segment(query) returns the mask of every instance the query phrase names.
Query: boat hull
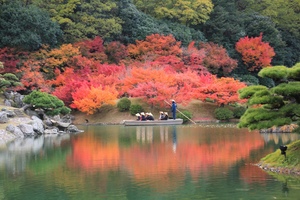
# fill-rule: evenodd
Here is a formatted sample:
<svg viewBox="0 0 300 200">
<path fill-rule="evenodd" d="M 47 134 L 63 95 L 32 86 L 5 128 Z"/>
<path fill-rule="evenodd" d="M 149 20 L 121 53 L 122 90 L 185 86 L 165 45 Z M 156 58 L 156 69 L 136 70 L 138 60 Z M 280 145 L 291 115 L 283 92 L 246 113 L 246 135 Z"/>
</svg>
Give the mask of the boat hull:
<svg viewBox="0 0 300 200">
<path fill-rule="evenodd" d="M 160 120 L 148 121 L 144 121 L 128 120 L 124 120 L 123 123 L 125 126 L 147 126 L 164 125 L 179 125 L 183 123 L 183 119 L 178 119 L 172 120 L 174 119 L 169 119 L 167 120 Z"/>
</svg>

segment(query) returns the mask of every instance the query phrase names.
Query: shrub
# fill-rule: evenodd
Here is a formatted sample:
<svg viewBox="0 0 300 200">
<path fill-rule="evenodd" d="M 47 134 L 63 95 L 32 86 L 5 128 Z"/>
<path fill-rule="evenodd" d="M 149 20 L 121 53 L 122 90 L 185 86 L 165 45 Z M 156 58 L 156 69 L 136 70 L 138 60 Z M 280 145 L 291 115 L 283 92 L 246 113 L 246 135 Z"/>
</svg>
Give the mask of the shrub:
<svg viewBox="0 0 300 200">
<path fill-rule="evenodd" d="M 231 118 L 233 118 L 233 113 L 230 109 L 226 108 L 216 108 L 214 112 L 214 114 L 216 118 L 216 119 L 221 120 L 227 120 Z"/>
<path fill-rule="evenodd" d="M 60 114 L 66 114 L 70 113 L 71 109 L 70 109 L 64 105 L 63 101 L 59 99 L 55 96 L 51 95 L 50 94 L 38 91 L 33 91 L 28 95 L 24 97 L 23 101 L 24 103 L 32 105 L 33 108 L 36 109 L 40 108 L 44 110 L 45 110 L 45 114 L 52 116 Z"/>
<path fill-rule="evenodd" d="M 189 121 L 189 119 L 193 118 L 192 117 L 192 114 L 188 111 L 182 111 L 182 113 L 178 113 L 177 116 L 177 118 L 179 118 L 183 119 L 183 123 L 185 123 Z"/>
<path fill-rule="evenodd" d="M 144 110 L 141 105 L 137 104 L 133 104 L 135 105 L 131 105 L 129 110 L 130 110 L 131 115 L 135 115 L 137 113 L 144 112 Z"/>
<path fill-rule="evenodd" d="M 117 107 L 120 112 L 128 111 L 130 109 L 131 103 L 131 102 L 128 98 L 124 97 L 123 98 L 122 97 L 118 103 L 117 102 Z"/>
<path fill-rule="evenodd" d="M 0 91 L 4 91 L 8 88 L 13 88 L 13 87 L 22 85 L 19 81 L 19 80 L 16 75 L 15 75 L 11 73 L 5 73 L 4 75 L 0 74 Z"/>
<path fill-rule="evenodd" d="M 266 78 L 263 78 L 259 77 L 259 84 L 270 88 L 275 86 L 275 84 L 273 80 L 273 79 L 265 77 Z"/>
<path fill-rule="evenodd" d="M 255 76 L 249 75 L 242 75 L 240 81 L 244 82 L 248 85 L 258 85 L 259 83 L 258 77 L 257 79 Z"/>
<path fill-rule="evenodd" d="M 247 108 L 243 107 L 240 106 L 233 109 L 233 114 L 234 118 L 239 118 L 245 113 L 246 109 Z"/>
</svg>

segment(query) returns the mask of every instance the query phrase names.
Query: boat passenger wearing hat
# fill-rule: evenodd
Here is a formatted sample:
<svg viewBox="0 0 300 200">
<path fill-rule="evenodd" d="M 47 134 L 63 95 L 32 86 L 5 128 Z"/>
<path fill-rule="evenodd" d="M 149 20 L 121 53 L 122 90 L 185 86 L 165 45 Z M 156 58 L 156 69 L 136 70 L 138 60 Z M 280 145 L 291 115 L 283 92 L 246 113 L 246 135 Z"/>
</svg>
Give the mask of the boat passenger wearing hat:
<svg viewBox="0 0 300 200">
<path fill-rule="evenodd" d="M 135 120 L 140 121 L 141 119 L 141 115 L 138 113 L 136 113 L 137 119 Z"/>
<path fill-rule="evenodd" d="M 176 115 L 177 105 L 175 101 L 176 100 L 172 100 L 171 110 L 173 119 L 175 120 L 176 119 Z"/>
<path fill-rule="evenodd" d="M 169 118 L 168 113 L 166 112 L 164 112 L 164 119 L 162 120 L 168 120 Z"/>
<path fill-rule="evenodd" d="M 145 118 L 148 120 L 153 121 L 154 119 L 153 115 L 151 114 L 153 113 L 148 113 L 147 117 Z"/>
<path fill-rule="evenodd" d="M 144 112 L 141 112 L 141 121 L 146 121 L 146 117 Z"/>
<path fill-rule="evenodd" d="M 159 120 L 163 120 L 165 116 L 163 111 L 160 111 L 160 113 Z"/>
</svg>

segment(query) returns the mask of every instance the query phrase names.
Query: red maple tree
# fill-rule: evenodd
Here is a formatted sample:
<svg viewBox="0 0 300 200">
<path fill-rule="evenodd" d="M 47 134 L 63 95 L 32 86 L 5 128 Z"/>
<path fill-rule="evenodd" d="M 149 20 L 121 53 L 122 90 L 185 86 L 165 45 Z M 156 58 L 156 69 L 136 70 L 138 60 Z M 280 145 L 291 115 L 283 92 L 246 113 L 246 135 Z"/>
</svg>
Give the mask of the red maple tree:
<svg viewBox="0 0 300 200">
<path fill-rule="evenodd" d="M 165 103 L 164 101 L 173 97 L 174 94 L 176 94 L 176 90 L 177 88 L 175 75 L 168 74 L 162 69 L 145 68 L 141 68 L 133 67 L 131 70 L 130 75 L 125 78 L 123 84 L 123 91 L 127 91 L 130 96 L 143 98 L 145 101 L 152 105 L 156 105 L 161 106 Z"/>
<path fill-rule="evenodd" d="M 30 60 L 25 61 L 22 66 L 17 72 L 18 72 L 22 75 L 21 76 L 20 82 L 22 83 L 22 86 L 17 87 L 16 90 L 29 90 L 27 91 L 39 90 L 43 92 L 50 92 L 51 90 L 51 86 L 48 82 L 44 77 L 42 72 L 41 71 L 40 62 L 38 61 L 29 59 Z"/>
<path fill-rule="evenodd" d="M 166 36 L 158 34 L 153 34 L 148 36 L 147 36 L 145 40 L 140 41 L 136 41 L 136 44 L 132 44 L 128 45 L 128 52 L 131 58 L 135 59 L 144 60 L 154 60 L 153 57 L 162 56 L 166 56 L 171 55 L 180 56 L 182 52 L 181 47 L 180 49 L 181 44 L 182 43 L 178 41 L 171 35 Z"/>
<path fill-rule="evenodd" d="M 246 83 L 245 85 L 244 83 L 234 79 L 234 78 L 225 77 L 219 78 L 213 77 L 213 82 L 202 87 L 198 88 L 197 93 L 195 93 L 195 98 L 205 101 L 209 99 L 213 101 L 219 105 L 226 105 L 231 103 L 242 102 L 246 102 L 244 101 L 239 99 L 239 96 L 237 91 L 242 88 L 246 87 Z"/>
<path fill-rule="evenodd" d="M 215 44 L 211 42 L 207 43 L 200 43 L 200 48 L 204 50 L 206 55 L 203 60 L 203 65 L 207 68 L 210 73 L 218 75 L 219 77 L 226 76 L 234 69 L 237 67 L 237 61 L 229 57 L 225 48 L 216 44 Z"/>
<path fill-rule="evenodd" d="M 270 66 L 271 64 L 272 59 L 275 55 L 274 49 L 268 44 L 270 43 L 264 42 L 262 40 L 263 34 L 261 33 L 259 37 L 250 38 L 247 36 L 243 38 L 240 39 L 236 44 L 236 50 L 242 55 L 242 59 L 247 67 L 249 71 L 258 71 L 262 68 Z"/>
<path fill-rule="evenodd" d="M 84 56 L 88 58 L 92 58 L 99 61 L 103 63 L 103 62 L 107 61 L 107 56 L 104 51 L 105 51 L 102 38 L 98 36 L 96 36 L 93 40 L 89 39 L 78 42 L 74 44 L 75 47 L 79 47 L 80 51 L 82 56 Z"/>
</svg>

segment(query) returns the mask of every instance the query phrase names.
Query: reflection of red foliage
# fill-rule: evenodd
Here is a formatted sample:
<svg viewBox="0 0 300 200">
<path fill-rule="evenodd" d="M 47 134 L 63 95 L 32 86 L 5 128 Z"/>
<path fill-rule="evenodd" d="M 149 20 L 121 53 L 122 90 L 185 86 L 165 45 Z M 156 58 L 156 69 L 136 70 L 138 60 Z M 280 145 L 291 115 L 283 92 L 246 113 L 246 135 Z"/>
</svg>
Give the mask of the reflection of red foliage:
<svg viewBox="0 0 300 200">
<path fill-rule="evenodd" d="M 259 183 L 259 184 L 263 185 L 267 184 L 265 182 L 267 179 L 267 173 L 263 171 L 263 170 L 256 166 L 250 165 L 246 165 L 241 168 L 240 169 L 240 175 L 244 182 L 248 183 L 249 184 L 255 183 L 255 184 Z"/>
<path fill-rule="evenodd" d="M 172 152 L 172 144 L 167 145 L 163 143 L 155 143 L 149 148 L 142 149 L 138 146 L 122 151 L 121 157 L 125 162 L 126 167 L 133 173 L 136 179 L 143 179 L 148 178 L 160 182 L 158 177 L 175 176 L 189 171 L 195 179 L 200 173 L 204 176 L 209 176 L 208 172 L 213 172 L 215 175 L 227 171 L 229 167 L 242 159 L 246 159 L 253 150 L 261 148 L 265 143 L 259 134 L 249 133 L 234 135 L 229 133 L 223 135 L 218 139 L 213 139 L 211 144 L 200 144 L 196 141 L 205 141 L 209 135 L 202 135 L 203 138 L 197 134 L 197 138 L 192 138 L 190 135 L 180 139 L 177 145 L 176 153 Z"/>
<path fill-rule="evenodd" d="M 258 132 L 254 132 L 248 133 L 248 131 L 233 129 L 228 128 L 222 131 L 222 134 L 196 134 L 192 132 L 178 135 L 176 142 L 176 151 L 174 151 L 172 138 L 169 133 L 168 141 L 158 141 L 142 146 L 138 143 L 134 144 L 130 147 L 120 149 L 117 138 L 108 143 L 104 144 L 94 138 L 83 138 L 72 141 L 73 149 L 73 154 L 68 159 L 69 166 L 82 168 L 86 170 L 109 170 L 119 168 L 127 169 L 130 174 L 138 181 L 143 181 L 147 180 L 151 186 L 157 190 L 166 189 L 180 185 L 185 177 L 185 173 L 190 173 L 193 179 L 197 179 L 200 175 L 204 178 L 214 175 L 218 175 L 228 171 L 230 167 L 242 160 L 246 160 L 252 151 L 262 148 L 264 144 L 264 140 Z M 242 169 L 241 174 L 246 179 L 252 181 L 251 177 L 258 173 L 253 169 L 251 173 L 247 175 L 247 169 Z M 240 134 L 233 134 L 238 131 Z"/>
<path fill-rule="evenodd" d="M 68 159 L 68 164 L 73 167 L 77 167 L 82 168 L 88 170 L 92 169 L 103 170 L 113 168 L 118 168 L 120 163 L 119 162 L 120 159 L 119 154 L 119 147 L 116 139 L 115 143 L 103 144 L 93 138 L 86 137 L 79 140 L 72 140 L 73 151 L 72 155 Z"/>
</svg>

